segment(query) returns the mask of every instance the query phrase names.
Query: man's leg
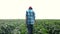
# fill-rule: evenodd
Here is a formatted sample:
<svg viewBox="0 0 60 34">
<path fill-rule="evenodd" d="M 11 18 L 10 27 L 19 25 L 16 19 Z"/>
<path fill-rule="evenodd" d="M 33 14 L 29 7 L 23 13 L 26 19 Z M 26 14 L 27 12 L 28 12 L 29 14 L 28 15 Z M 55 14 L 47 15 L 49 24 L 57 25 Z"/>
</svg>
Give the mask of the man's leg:
<svg viewBox="0 0 60 34">
<path fill-rule="evenodd" d="M 33 25 L 31 25 L 31 34 L 33 34 Z"/>
<path fill-rule="evenodd" d="M 28 30 L 28 34 L 33 34 L 33 25 L 29 24 L 28 26 L 27 24 Z"/>
</svg>

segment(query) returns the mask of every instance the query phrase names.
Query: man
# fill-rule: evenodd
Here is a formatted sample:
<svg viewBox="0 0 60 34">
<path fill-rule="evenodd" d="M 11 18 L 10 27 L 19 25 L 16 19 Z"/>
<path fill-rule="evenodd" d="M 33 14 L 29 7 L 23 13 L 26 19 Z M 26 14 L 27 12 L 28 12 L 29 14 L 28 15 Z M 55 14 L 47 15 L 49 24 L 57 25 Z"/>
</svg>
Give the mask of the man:
<svg viewBox="0 0 60 34">
<path fill-rule="evenodd" d="M 35 21 L 35 14 L 32 8 L 33 7 L 29 7 L 29 8 L 26 12 L 26 22 L 28 30 L 28 34 L 33 34 L 33 25 Z"/>
</svg>

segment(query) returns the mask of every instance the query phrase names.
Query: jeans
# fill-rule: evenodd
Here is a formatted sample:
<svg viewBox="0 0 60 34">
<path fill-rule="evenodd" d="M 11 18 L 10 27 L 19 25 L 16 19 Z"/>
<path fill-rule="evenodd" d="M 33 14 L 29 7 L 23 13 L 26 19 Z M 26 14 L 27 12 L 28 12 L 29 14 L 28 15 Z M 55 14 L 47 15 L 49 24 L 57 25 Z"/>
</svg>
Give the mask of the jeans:
<svg viewBox="0 0 60 34">
<path fill-rule="evenodd" d="M 32 24 L 28 24 L 27 26 L 28 30 L 28 34 L 33 34 L 33 25 Z"/>
</svg>

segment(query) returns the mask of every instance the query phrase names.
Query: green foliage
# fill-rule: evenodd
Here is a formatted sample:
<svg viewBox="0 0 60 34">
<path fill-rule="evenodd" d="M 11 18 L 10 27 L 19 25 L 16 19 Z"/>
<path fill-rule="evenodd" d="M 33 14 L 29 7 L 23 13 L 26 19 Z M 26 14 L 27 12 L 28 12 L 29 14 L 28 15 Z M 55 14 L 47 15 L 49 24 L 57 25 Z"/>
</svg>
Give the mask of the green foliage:
<svg viewBox="0 0 60 34">
<path fill-rule="evenodd" d="M 57 33 L 60 34 L 59 32 L 60 32 L 60 20 L 36 20 L 35 24 L 34 24 L 34 28 L 35 28 L 34 33 L 36 33 L 36 34 L 57 34 Z M 59 32 L 58 31 L 59 31 Z"/>
<path fill-rule="evenodd" d="M 15 19 L 17 20 L 13 19 L 11 20 L 0 20 L 0 34 L 27 34 L 28 33 L 26 25 L 25 20 L 21 19 L 22 20 L 18 19 Z M 33 33 L 36 34 L 60 34 L 59 31 L 60 33 L 60 20 L 48 20 L 44 19 L 46 20 L 36 20 L 34 25 L 34 29 Z"/>
</svg>

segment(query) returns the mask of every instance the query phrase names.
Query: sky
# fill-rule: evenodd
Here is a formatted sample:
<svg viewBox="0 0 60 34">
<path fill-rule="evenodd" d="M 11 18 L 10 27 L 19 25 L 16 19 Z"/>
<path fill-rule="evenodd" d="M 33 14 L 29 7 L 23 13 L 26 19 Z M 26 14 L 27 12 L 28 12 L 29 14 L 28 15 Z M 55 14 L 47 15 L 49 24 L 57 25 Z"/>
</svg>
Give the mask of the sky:
<svg viewBox="0 0 60 34">
<path fill-rule="evenodd" d="M 26 13 L 26 10 L 28 10 L 29 6 L 32 6 L 35 13 L 36 19 L 60 19 L 60 0 L 0 0 L 0 19 L 26 19 L 26 15 L 25 17 Z"/>
</svg>

